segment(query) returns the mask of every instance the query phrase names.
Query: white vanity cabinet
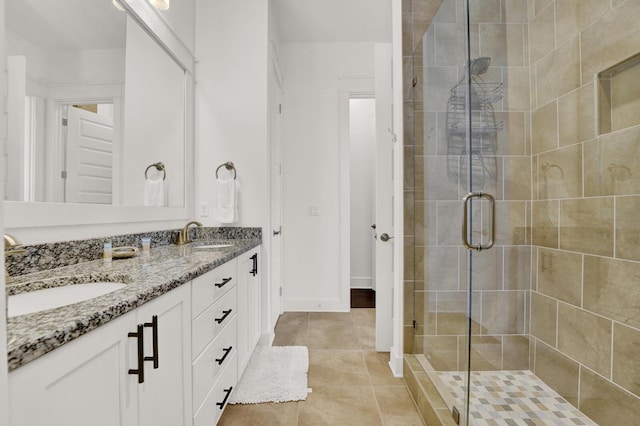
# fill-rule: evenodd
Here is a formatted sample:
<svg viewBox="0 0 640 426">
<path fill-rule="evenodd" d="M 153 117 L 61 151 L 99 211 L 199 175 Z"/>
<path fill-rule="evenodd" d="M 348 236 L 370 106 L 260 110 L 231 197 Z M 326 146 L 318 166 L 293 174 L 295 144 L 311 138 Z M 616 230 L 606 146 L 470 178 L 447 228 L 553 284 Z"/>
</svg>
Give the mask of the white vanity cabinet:
<svg viewBox="0 0 640 426">
<path fill-rule="evenodd" d="M 260 257 L 260 249 L 257 247 L 243 254 L 237 258 L 238 264 L 238 369 L 240 377 L 246 366 L 260 338 L 260 305 L 261 291 L 259 267 Z"/>
<path fill-rule="evenodd" d="M 238 283 L 237 261 L 234 259 L 193 280 L 192 285 L 192 343 L 193 409 L 193 425 L 215 425 L 226 405 L 229 396 L 236 385 L 238 373 L 237 366 L 237 339 L 238 301 L 237 297 Z"/>
<path fill-rule="evenodd" d="M 191 424 L 191 378 L 188 362 L 190 351 L 190 287 L 187 283 L 102 326 L 9 373 L 11 426 L 47 425 L 51 426 L 186 425 Z M 140 329 L 143 335 L 142 362 L 138 362 L 138 335 Z M 139 364 L 144 369 L 144 375 L 135 374 L 132 370 L 139 370 Z M 157 357 L 157 368 L 154 368 L 153 357 Z M 154 354 L 154 333 L 157 350 Z"/>
</svg>

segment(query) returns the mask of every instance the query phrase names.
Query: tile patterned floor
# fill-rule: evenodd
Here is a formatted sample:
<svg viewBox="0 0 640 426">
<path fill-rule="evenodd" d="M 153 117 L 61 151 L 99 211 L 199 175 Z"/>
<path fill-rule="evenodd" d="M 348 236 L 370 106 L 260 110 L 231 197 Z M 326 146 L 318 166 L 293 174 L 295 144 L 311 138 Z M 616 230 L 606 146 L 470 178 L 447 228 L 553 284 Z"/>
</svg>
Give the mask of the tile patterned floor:
<svg viewBox="0 0 640 426">
<path fill-rule="evenodd" d="M 238 426 L 257 425 L 273 426 L 320 425 L 362 425 L 401 426 L 424 425 L 402 380 L 393 377 L 388 367 L 389 353 L 375 353 L 375 309 L 353 309 L 347 313 L 286 313 L 281 316 L 276 327 L 274 345 L 303 345 L 309 347 L 309 386 L 313 389 L 306 401 L 272 404 L 238 405 L 227 406 L 218 424 Z"/>
<path fill-rule="evenodd" d="M 530 371 L 486 371 L 472 373 L 471 381 L 470 424 L 480 426 L 507 425 L 511 426 L 526 425 L 532 426 L 543 425 L 597 425 L 549 387 Z M 446 389 L 456 401 L 456 405 L 461 411 L 464 406 L 463 401 L 466 377 L 464 373 L 454 372 L 438 372 L 438 376 Z"/>
</svg>

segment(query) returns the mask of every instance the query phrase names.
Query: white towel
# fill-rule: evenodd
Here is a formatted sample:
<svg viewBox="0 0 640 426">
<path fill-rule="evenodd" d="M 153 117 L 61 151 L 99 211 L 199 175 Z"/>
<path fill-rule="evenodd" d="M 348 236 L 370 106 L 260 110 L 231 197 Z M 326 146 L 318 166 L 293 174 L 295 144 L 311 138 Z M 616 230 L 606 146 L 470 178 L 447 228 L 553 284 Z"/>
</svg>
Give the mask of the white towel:
<svg viewBox="0 0 640 426">
<path fill-rule="evenodd" d="M 219 178 L 217 180 L 217 198 L 216 207 L 214 213 L 214 220 L 220 223 L 231 224 L 238 221 L 236 181 L 233 177 L 227 179 Z"/>
<path fill-rule="evenodd" d="M 165 182 L 162 178 L 157 180 L 147 179 L 145 180 L 144 197 L 144 206 L 158 206 L 162 207 L 166 206 L 165 189 Z"/>
</svg>

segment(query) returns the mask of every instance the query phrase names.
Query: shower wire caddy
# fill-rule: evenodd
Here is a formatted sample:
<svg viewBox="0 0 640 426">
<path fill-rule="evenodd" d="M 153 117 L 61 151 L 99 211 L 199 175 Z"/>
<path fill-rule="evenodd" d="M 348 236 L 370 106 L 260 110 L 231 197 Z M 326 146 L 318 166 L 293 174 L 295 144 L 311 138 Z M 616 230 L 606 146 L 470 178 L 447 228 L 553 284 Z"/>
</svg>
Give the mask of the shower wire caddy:
<svg viewBox="0 0 640 426">
<path fill-rule="evenodd" d="M 446 121 L 447 137 L 447 168 L 449 175 L 464 181 L 471 171 L 475 184 L 482 186 L 486 178 L 495 178 L 497 174 L 497 135 L 504 127 L 504 123 L 496 119 L 493 103 L 501 101 L 504 92 L 503 83 L 499 82 L 485 82 L 477 76 L 473 76 L 471 83 L 471 116 L 469 121 L 467 100 L 468 86 L 465 79 L 461 80 L 450 90 L 450 94 L 447 104 Z M 467 127 L 471 121 L 471 139 L 470 150 L 467 143 Z"/>
</svg>

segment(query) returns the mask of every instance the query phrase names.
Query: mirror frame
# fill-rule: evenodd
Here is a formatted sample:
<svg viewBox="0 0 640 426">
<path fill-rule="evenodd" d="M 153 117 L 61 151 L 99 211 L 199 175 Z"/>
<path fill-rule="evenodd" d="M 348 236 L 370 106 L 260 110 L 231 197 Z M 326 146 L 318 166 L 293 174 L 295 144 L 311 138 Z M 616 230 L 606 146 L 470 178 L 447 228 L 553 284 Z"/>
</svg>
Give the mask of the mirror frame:
<svg viewBox="0 0 640 426">
<path fill-rule="evenodd" d="M 185 166 L 183 207 L 158 207 L 80 204 L 63 203 L 4 201 L 4 228 L 27 228 L 135 222 L 185 220 L 193 214 L 194 163 L 193 159 L 194 145 L 194 107 L 195 103 L 194 80 L 195 57 L 186 46 L 147 0 L 125 0 L 120 2 L 132 19 L 136 21 L 184 71 L 185 76 L 184 83 L 185 102 L 184 119 Z M 41 214 L 46 205 L 46 215 Z"/>
</svg>

